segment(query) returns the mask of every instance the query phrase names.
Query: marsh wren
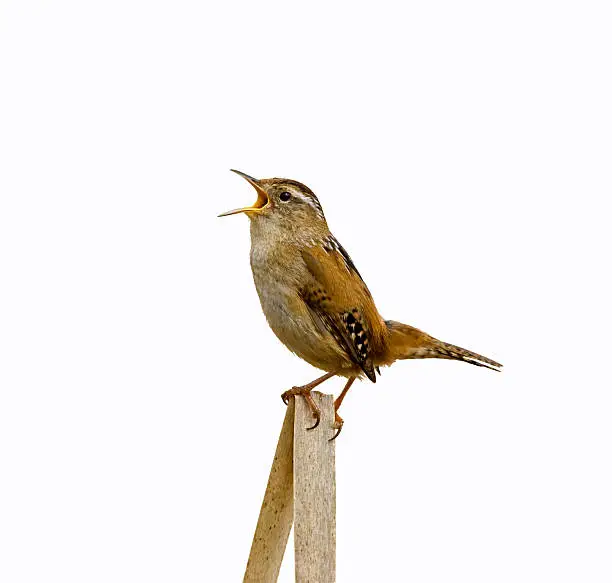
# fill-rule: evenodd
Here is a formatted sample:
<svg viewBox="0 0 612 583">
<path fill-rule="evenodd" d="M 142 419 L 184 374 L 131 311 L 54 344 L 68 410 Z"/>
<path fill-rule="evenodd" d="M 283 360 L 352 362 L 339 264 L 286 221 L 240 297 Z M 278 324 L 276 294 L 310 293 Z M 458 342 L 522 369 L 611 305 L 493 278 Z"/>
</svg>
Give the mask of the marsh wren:
<svg viewBox="0 0 612 583">
<path fill-rule="evenodd" d="M 310 188 L 294 180 L 280 178 L 256 179 L 240 171 L 231 170 L 251 183 L 257 193 L 257 199 L 252 206 L 229 211 L 219 216 L 245 213 L 250 220 L 251 242 L 250 260 L 255 284 L 264 314 L 272 330 L 286 347 L 308 363 L 327 373 L 308 384 L 290 389 L 281 395 L 285 404 L 291 396 L 302 395 L 307 401 L 315 419 L 313 430 L 320 422 L 320 410 L 311 395 L 312 390 L 326 380 L 337 375 L 349 379 L 335 403 L 334 440 L 342 430 L 343 420 L 338 414 L 338 409 L 355 379 L 365 376 L 374 383 L 381 366 L 389 366 L 397 360 L 432 358 L 457 360 L 499 371 L 503 365 L 481 355 L 437 339 L 411 326 L 382 318 L 364 281 L 348 253 L 330 232 L 320 202 Z"/>
</svg>

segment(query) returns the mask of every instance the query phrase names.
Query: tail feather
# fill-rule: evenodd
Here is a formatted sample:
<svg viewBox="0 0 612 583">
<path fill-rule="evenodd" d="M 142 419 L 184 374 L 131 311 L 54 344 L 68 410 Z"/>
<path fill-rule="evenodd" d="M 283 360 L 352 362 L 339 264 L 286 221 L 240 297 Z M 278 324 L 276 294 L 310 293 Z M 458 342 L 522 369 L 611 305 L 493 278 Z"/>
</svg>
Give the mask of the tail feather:
<svg viewBox="0 0 612 583">
<path fill-rule="evenodd" d="M 387 321 L 386 325 L 390 333 L 390 347 L 391 361 L 398 359 L 409 359 L 436 358 L 458 360 L 500 372 L 503 365 L 489 358 L 449 343 L 443 342 L 413 327 L 394 321 Z"/>
<path fill-rule="evenodd" d="M 463 361 L 474 365 L 483 367 L 500 372 L 503 365 L 491 359 L 476 353 L 451 344 L 440 341 L 436 341 L 432 349 L 441 358 L 446 358 Z"/>
</svg>

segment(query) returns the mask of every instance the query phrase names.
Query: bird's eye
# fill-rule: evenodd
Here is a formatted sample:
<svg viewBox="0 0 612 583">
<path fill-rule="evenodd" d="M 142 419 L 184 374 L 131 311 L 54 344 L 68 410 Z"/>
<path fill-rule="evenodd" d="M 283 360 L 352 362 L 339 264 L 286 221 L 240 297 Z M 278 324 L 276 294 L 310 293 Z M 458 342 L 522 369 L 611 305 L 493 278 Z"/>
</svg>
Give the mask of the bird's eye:
<svg viewBox="0 0 612 583">
<path fill-rule="evenodd" d="M 281 193 L 279 198 L 280 198 L 281 201 L 285 202 L 289 201 L 291 197 L 291 193 L 285 191 Z"/>
</svg>

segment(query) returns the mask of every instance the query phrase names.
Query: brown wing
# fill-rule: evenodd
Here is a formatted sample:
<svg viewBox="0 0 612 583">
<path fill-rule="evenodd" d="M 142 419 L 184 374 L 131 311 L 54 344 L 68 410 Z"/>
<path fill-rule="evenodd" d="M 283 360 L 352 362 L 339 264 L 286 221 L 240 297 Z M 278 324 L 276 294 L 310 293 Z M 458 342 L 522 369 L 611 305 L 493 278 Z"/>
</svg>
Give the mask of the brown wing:
<svg viewBox="0 0 612 583">
<path fill-rule="evenodd" d="M 324 246 L 316 246 L 302 250 L 302 256 L 307 267 L 313 278 L 301 291 L 302 297 L 314 318 L 330 332 L 351 361 L 361 368 L 372 382 L 376 382 L 373 356 L 381 347 L 384 341 L 386 328 L 382 319 L 378 313 L 369 290 L 346 252 L 331 235 Z"/>
</svg>

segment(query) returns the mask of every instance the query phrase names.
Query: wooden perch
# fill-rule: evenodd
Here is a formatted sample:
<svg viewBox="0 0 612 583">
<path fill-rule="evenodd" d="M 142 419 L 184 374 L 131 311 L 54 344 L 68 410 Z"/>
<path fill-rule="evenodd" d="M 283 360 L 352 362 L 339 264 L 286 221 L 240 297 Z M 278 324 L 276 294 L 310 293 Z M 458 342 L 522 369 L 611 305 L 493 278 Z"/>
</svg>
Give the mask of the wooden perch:
<svg viewBox="0 0 612 583">
<path fill-rule="evenodd" d="M 312 392 L 313 397 L 323 412 L 318 428 L 311 431 L 306 430 L 313 424 L 312 413 L 301 396 L 290 401 L 281 431 L 250 553 L 244 579 L 244 583 L 276 583 L 292 523 L 295 522 L 294 538 L 295 548 L 295 569 L 296 583 L 333 583 L 335 579 L 335 545 L 336 541 L 335 518 L 335 442 L 328 441 L 334 434 L 332 427 L 334 419 L 333 396 Z"/>
<path fill-rule="evenodd" d="M 290 399 L 278 442 L 251 549 L 244 579 L 244 583 L 271 583 L 276 582 L 293 520 L 293 452 L 294 400 Z"/>
</svg>

